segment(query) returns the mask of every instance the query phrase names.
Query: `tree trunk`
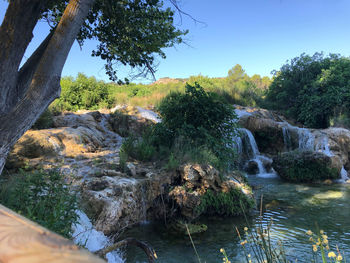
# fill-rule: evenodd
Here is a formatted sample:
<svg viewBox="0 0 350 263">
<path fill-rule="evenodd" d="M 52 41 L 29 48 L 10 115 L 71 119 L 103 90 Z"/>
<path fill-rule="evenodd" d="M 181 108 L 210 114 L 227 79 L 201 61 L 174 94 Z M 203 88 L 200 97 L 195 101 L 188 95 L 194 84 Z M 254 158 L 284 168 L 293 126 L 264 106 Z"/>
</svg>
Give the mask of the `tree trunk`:
<svg viewBox="0 0 350 263">
<path fill-rule="evenodd" d="M 23 73 L 17 80 L 14 88 L 8 92 L 12 95 L 6 98 L 6 105 L 16 100 L 16 103 L 4 112 L 0 114 L 0 173 L 2 172 L 7 154 L 9 150 L 22 135 L 32 126 L 35 121 L 54 99 L 58 97 L 60 93 L 60 80 L 62 70 L 69 52 L 94 0 L 71 0 L 67 6 L 63 15 L 54 33 L 46 39 L 23 67 L 24 69 L 18 72 Z M 8 71 L 0 77 L 0 83 L 5 82 L 6 74 L 14 74 Z M 12 92 L 15 87 L 19 92 Z M 5 30 L 2 25 L 1 30 Z M 2 61 L 0 56 L 0 65 Z"/>
</svg>

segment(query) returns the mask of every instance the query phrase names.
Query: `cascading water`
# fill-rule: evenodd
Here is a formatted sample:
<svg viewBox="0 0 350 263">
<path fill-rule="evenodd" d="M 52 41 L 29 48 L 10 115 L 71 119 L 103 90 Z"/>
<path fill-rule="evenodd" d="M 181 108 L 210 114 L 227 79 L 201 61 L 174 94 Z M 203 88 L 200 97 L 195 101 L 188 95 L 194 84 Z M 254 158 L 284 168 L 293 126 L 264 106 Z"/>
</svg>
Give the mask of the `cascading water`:
<svg viewBox="0 0 350 263">
<path fill-rule="evenodd" d="M 290 151 L 292 148 L 292 143 L 290 133 L 288 127 L 282 127 L 283 139 L 284 141 L 285 151 Z"/>
<path fill-rule="evenodd" d="M 267 157 L 260 154 L 257 144 L 253 135 L 249 130 L 244 128 L 240 128 L 239 131 L 240 134 L 239 139 L 236 136 L 234 140 L 237 147 L 237 152 L 241 154 L 244 154 L 248 160 L 253 161 L 257 164 L 258 170 L 258 174 L 267 174 L 267 172 L 264 166 L 264 162 L 271 162 L 271 159 Z"/>
<path fill-rule="evenodd" d="M 299 149 L 302 150 L 314 150 L 314 143 L 315 139 L 310 130 L 305 128 L 298 128 L 298 133 Z"/>
<path fill-rule="evenodd" d="M 323 152 L 325 154 L 330 157 L 334 155 L 331 151 L 329 147 L 329 143 L 328 136 L 326 135 L 324 135 L 321 140 L 320 139 L 318 143 L 316 143 L 315 147 L 315 151 L 319 152 Z"/>
<path fill-rule="evenodd" d="M 79 210 L 76 211 L 78 218 L 78 222 L 72 226 L 73 232 L 73 242 L 78 245 L 84 246 L 86 248 L 91 252 L 94 252 L 106 247 L 106 246 L 110 245 L 110 241 L 108 237 L 107 237 L 101 232 L 96 230 L 85 213 Z M 121 253 L 118 251 L 114 251 L 107 254 L 106 257 L 109 263 L 124 263 Z"/>
</svg>

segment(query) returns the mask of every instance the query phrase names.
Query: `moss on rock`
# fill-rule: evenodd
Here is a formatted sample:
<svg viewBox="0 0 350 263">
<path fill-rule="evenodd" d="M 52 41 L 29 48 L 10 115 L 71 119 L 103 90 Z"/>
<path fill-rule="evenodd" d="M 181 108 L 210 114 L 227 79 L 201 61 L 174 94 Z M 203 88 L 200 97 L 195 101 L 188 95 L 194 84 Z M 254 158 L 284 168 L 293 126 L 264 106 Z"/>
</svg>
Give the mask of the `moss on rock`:
<svg viewBox="0 0 350 263">
<path fill-rule="evenodd" d="M 323 180 L 330 179 L 336 179 L 340 177 L 340 172 L 337 168 L 332 166 L 332 161 L 331 157 L 319 152 L 305 151 L 294 151 L 292 152 L 288 152 L 274 157 L 273 162 L 273 167 L 282 179 L 293 182 L 310 182 Z"/>
</svg>

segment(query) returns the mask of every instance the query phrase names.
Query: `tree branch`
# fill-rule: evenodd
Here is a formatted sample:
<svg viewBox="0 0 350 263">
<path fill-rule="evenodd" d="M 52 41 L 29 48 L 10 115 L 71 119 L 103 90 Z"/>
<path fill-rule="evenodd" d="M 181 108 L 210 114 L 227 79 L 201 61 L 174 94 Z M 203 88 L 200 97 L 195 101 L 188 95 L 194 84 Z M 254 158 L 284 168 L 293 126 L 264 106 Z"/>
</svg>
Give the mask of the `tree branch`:
<svg viewBox="0 0 350 263">
<path fill-rule="evenodd" d="M 38 20 L 46 1 L 40 0 L 14 0 L 9 3 L 3 22 L 0 27 L 0 104 L 0 113 L 6 112 L 10 107 L 8 97 L 11 90 L 15 89 L 17 80 L 17 72 L 25 51 L 33 36 L 32 32 Z"/>
<path fill-rule="evenodd" d="M 106 248 L 97 251 L 94 253 L 98 255 L 101 257 L 105 258 L 106 254 L 115 250 L 122 247 L 128 246 L 130 245 L 139 247 L 144 250 L 147 256 L 150 263 L 153 263 L 157 258 L 156 251 L 155 253 L 154 249 L 145 243 L 134 238 L 127 238 L 114 244 Z"/>
<path fill-rule="evenodd" d="M 12 103 L 11 104 L 13 105 L 17 103 L 23 96 L 29 87 L 35 72 L 40 62 L 40 60 L 46 49 L 54 33 L 54 30 L 52 30 L 26 62 L 21 68 L 19 71 L 18 79 L 16 89 L 13 89 L 10 94 L 9 98 L 13 99 Z"/>
</svg>

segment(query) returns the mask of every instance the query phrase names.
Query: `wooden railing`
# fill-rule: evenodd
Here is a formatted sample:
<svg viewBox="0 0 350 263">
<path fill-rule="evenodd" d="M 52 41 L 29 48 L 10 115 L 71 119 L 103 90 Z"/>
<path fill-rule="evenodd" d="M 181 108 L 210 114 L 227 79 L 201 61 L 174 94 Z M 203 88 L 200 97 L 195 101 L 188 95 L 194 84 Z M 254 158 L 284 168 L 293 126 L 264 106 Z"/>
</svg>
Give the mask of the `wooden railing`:
<svg viewBox="0 0 350 263">
<path fill-rule="evenodd" d="M 86 250 L 78 247 L 71 241 L 64 238 L 46 229 L 1 205 L 0 206 L 0 263 L 64 263 L 62 262 L 70 263 L 102 263 L 106 261 L 90 253 Z"/>
</svg>

